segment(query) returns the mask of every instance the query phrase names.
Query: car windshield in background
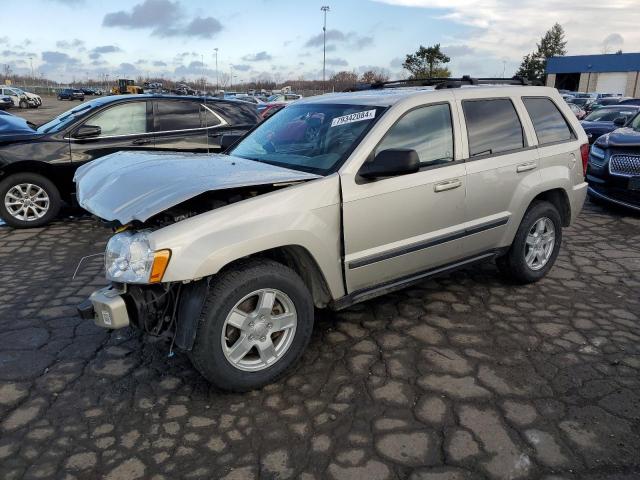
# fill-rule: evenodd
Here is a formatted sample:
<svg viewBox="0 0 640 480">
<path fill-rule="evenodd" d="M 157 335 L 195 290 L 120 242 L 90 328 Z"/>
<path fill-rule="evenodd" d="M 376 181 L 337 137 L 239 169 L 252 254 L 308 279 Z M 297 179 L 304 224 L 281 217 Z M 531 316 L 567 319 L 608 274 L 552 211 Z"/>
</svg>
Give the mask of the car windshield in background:
<svg viewBox="0 0 640 480">
<path fill-rule="evenodd" d="M 629 127 L 636 131 L 640 131 L 640 114 L 637 114 L 633 119 L 628 125 L 628 127 Z"/>
<path fill-rule="evenodd" d="M 40 133 L 52 133 L 58 131 L 74 120 L 77 114 L 84 112 L 94 106 L 90 101 L 65 112 L 59 115 L 50 121 L 38 127 L 37 131 Z"/>
<path fill-rule="evenodd" d="M 357 144 L 360 139 L 386 109 L 382 107 L 359 105 L 304 104 L 287 107 L 259 126 L 236 146 L 230 154 L 244 158 L 323 175 L 330 173 L 341 163 Z"/>
<path fill-rule="evenodd" d="M 587 116 L 584 120 L 587 121 L 613 121 L 619 117 L 623 117 L 630 118 L 638 112 L 635 110 L 631 110 L 627 108 L 622 107 L 620 108 L 602 108 L 594 111 Z"/>
<path fill-rule="evenodd" d="M 589 103 L 590 99 L 588 98 L 575 98 L 573 99 L 569 102 L 575 104 L 579 106 L 583 106 Z"/>
</svg>

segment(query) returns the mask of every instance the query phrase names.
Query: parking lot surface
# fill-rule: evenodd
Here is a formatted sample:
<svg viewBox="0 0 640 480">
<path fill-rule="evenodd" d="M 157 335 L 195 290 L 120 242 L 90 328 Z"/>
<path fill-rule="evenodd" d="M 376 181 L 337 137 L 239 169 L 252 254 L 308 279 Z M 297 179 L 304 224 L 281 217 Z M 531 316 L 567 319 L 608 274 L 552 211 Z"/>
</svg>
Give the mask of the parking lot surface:
<svg viewBox="0 0 640 480">
<path fill-rule="evenodd" d="M 68 101 L 59 101 L 56 97 L 50 96 L 42 96 L 43 105 L 36 109 L 31 108 L 27 109 L 12 108 L 7 111 L 14 115 L 19 116 L 37 125 L 45 123 L 61 113 L 78 106 L 81 103 L 77 101 L 72 102 Z M 87 97 L 86 101 L 97 97 Z"/>
<path fill-rule="evenodd" d="M 530 286 L 504 284 L 493 264 L 474 267 L 340 312 L 320 313 L 308 351 L 293 375 L 260 391 L 240 395 L 215 392 L 192 367 L 183 352 L 169 357 L 169 342 L 125 330 L 107 332 L 76 316 L 74 306 L 104 282 L 100 257 L 88 258 L 72 281 L 79 258 L 103 251 L 109 232 L 89 218 L 59 221 L 46 228 L 17 231 L 0 226 L 0 445 L 0 478 L 137 479 L 215 478 L 242 479 L 330 478 L 351 480 L 516 478 L 631 479 L 640 475 L 640 218 L 587 205 L 576 225 L 566 231 L 559 260 L 547 279 Z"/>
</svg>

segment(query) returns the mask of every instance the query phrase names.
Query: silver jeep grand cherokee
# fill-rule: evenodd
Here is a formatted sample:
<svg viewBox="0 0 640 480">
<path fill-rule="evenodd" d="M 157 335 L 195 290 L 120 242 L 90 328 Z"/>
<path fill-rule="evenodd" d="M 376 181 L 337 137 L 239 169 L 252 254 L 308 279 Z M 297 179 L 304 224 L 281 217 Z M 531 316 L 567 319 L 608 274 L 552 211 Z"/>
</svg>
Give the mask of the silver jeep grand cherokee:
<svg viewBox="0 0 640 480">
<path fill-rule="evenodd" d="M 81 205 L 117 229 L 105 252 L 106 275 L 111 285 L 93 293 L 79 309 L 82 316 L 106 328 L 136 327 L 154 335 L 169 335 L 176 346 L 187 352 L 196 368 L 216 386 L 237 392 L 260 387 L 282 376 L 301 356 L 312 334 L 314 307 L 339 309 L 478 261 L 495 259 L 501 271 L 518 283 L 539 281 L 552 268 L 561 245 L 562 228 L 571 224 L 581 210 L 587 189 L 583 172 L 589 143 L 583 129 L 556 90 L 546 87 L 481 85 L 492 82 L 466 78 L 460 80 L 409 88 L 403 83 L 380 85 L 365 91 L 318 96 L 295 102 L 258 126 L 223 155 L 120 153 L 81 166 L 76 175 Z"/>
</svg>

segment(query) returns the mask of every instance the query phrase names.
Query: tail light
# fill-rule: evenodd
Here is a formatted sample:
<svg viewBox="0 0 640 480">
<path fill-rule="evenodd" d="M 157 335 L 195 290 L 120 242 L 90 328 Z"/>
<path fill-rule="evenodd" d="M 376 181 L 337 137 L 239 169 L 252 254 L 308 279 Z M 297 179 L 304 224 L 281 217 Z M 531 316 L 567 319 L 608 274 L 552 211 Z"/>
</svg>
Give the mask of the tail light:
<svg viewBox="0 0 640 480">
<path fill-rule="evenodd" d="M 583 170 L 583 174 L 586 175 L 587 165 L 589 157 L 589 144 L 588 143 L 581 145 L 580 149 L 582 161 Z"/>
</svg>

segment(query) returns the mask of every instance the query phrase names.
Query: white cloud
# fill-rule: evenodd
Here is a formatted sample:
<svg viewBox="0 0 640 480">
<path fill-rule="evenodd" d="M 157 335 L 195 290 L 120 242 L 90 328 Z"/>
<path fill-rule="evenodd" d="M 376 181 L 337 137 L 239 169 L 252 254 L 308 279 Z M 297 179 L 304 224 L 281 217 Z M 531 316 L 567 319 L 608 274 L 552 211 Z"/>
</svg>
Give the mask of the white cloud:
<svg viewBox="0 0 640 480">
<path fill-rule="evenodd" d="M 469 27 L 462 36 L 448 40 L 448 42 L 471 47 L 480 55 L 514 60 L 535 49 L 535 45 L 543 34 L 556 22 L 562 25 L 566 33 L 568 54 L 586 54 L 601 53 L 604 40 L 612 31 L 622 35 L 627 45 L 640 45 L 640 11 L 637 0 L 611 0 L 607 2 L 600 0 L 565 0 L 561 2 L 554 0 L 373 0 L 390 5 L 434 9 L 433 17 L 448 20 Z"/>
</svg>

